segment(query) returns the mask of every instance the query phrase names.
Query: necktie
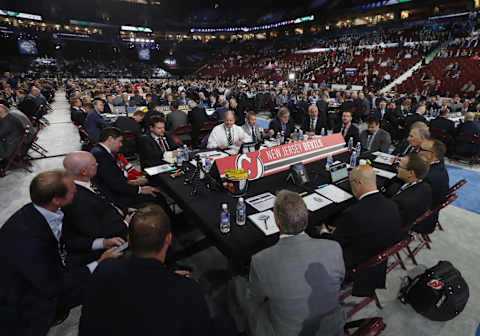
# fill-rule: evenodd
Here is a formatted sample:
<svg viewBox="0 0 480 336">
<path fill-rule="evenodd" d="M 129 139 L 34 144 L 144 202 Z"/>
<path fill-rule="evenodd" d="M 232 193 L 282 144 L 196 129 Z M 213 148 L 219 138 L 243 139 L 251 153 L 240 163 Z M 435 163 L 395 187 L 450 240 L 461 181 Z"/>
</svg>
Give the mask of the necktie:
<svg viewBox="0 0 480 336">
<path fill-rule="evenodd" d="M 310 131 L 312 131 L 313 133 L 314 129 L 314 119 L 310 119 Z"/>
<path fill-rule="evenodd" d="M 253 142 L 256 142 L 256 136 L 254 126 L 251 126 L 252 138 Z"/>
<path fill-rule="evenodd" d="M 166 152 L 166 147 L 165 145 L 162 137 L 158 137 L 157 140 L 159 144 L 162 151 L 162 152 Z"/>
<path fill-rule="evenodd" d="M 229 146 L 232 146 L 233 144 L 233 139 L 231 131 L 231 128 L 227 128 L 227 141 Z"/>
<path fill-rule="evenodd" d="M 282 123 L 281 125 L 282 127 L 282 131 L 285 132 L 286 130 L 286 124 Z"/>
<path fill-rule="evenodd" d="M 374 136 L 373 134 L 369 134 L 368 136 L 367 143 L 367 149 L 370 150 L 371 148 L 371 146 Z"/>
</svg>

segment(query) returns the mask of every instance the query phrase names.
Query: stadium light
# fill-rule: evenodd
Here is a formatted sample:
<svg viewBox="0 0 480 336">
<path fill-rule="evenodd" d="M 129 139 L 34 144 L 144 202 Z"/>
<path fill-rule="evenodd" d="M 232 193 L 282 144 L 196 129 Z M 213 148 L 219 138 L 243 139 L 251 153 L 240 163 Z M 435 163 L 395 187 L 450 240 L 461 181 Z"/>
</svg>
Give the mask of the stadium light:
<svg viewBox="0 0 480 336">
<path fill-rule="evenodd" d="M 295 73 L 291 72 L 293 73 L 289 73 L 288 77 L 290 81 L 291 79 L 291 81 L 295 80 Z"/>
</svg>

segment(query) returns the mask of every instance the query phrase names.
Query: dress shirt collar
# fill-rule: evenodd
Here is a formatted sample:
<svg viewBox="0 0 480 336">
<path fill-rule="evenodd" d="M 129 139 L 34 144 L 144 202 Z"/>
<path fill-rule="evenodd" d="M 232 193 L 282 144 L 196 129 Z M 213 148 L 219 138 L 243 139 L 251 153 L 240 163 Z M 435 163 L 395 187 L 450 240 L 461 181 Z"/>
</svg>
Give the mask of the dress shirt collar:
<svg viewBox="0 0 480 336">
<path fill-rule="evenodd" d="M 375 190 L 368 192 L 360 196 L 358 200 L 359 200 L 359 201 L 368 196 L 376 193 L 379 193 L 379 190 Z"/>
<path fill-rule="evenodd" d="M 161 138 L 160 137 L 151 132 L 150 133 L 151 137 L 156 141 L 159 142 L 157 141 Z"/>
<path fill-rule="evenodd" d="M 99 143 L 99 145 L 103 147 L 109 154 L 113 156 L 113 154 L 109 148 L 102 143 Z"/>
<path fill-rule="evenodd" d="M 91 183 L 89 180 L 88 182 L 75 180 L 74 181 L 75 184 L 83 187 L 89 190 L 94 193 L 97 193 L 92 189 L 91 185 Z"/>
<path fill-rule="evenodd" d="M 52 212 L 42 207 L 38 206 L 34 204 L 35 209 L 40 212 L 40 214 L 44 217 L 52 231 L 52 232 L 57 240 L 58 242 L 60 239 L 62 228 L 62 221 L 64 214 L 59 208 L 56 212 Z"/>
<path fill-rule="evenodd" d="M 411 187 L 417 184 L 422 182 L 421 178 L 420 180 L 418 180 L 408 183 L 403 184 L 397 193 L 397 194 L 402 192 Z"/>
<path fill-rule="evenodd" d="M 304 234 L 306 233 L 303 231 L 302 232 L 295 235 L 296 234 L 281 234 L 279 237 L 280 239 L 285 238 L 292 237 Z"/>
</svg>

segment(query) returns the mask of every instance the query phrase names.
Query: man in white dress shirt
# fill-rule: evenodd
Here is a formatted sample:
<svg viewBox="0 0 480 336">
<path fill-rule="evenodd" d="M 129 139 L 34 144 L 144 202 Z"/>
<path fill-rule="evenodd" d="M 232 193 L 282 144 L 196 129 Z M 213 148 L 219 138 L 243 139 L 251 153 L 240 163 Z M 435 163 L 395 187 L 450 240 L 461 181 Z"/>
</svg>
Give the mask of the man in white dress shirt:
<svg viewBox="0 0 480 336">
<path fill-rule="evenodd" d="M 233 111 L 226 111 L 225 116 L 224 123 L 215 127 L 210 134 L 208 141 L 207 148 L 218 148 L 223 149 L 233 145 L 237 146 L 241 146 L 244 142 L 251 142 L 252 140 L 251 136 L 245 133 L 242 127 L 235 125 L 235 117 Z"/>
<path fill-rule="evenodd" d="M 253 111 L 249 111 L 247 114 L 247 118 L 245 123 L 242 127 L 243 131 L 252 138 L 252 142 L 262 142 L 264 136 L 263 134 L 263 130 L 259 127 L 256 126 L 256 113 Z"/>
</svg>

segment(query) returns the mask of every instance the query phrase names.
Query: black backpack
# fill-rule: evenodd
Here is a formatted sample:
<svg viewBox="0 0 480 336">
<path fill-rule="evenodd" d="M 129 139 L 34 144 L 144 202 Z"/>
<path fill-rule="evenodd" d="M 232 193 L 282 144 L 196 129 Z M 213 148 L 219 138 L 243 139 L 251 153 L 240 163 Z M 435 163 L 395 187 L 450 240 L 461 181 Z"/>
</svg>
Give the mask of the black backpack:
<svg viewBox="0 0 480 336">
<path fill-rule="evenodd" d="M 434 321 L 446 321 L 452 319 L 462 312 L 469 298 L 469 287 L 458 270 L 449 261 L 440 261 L 437 265 L 427 270 L 422 274 L 417 276 L 413 279 L 408 278 L 408 282 L 405 286 L 401 288 L 399 298 L 402 303 L 411 305 L 416 312 Z"/>
</svg>

